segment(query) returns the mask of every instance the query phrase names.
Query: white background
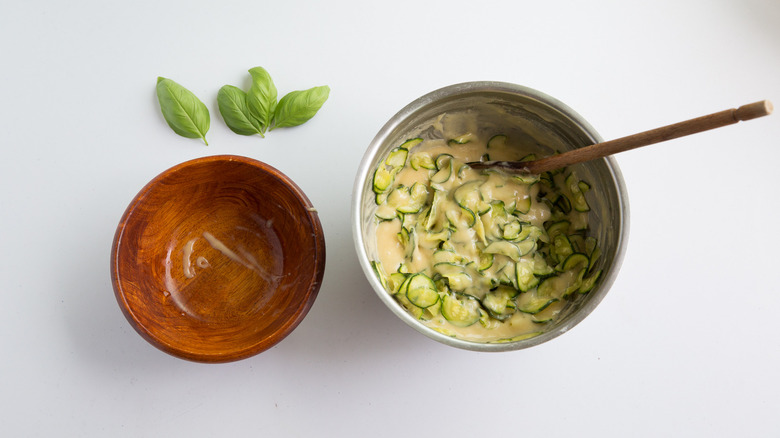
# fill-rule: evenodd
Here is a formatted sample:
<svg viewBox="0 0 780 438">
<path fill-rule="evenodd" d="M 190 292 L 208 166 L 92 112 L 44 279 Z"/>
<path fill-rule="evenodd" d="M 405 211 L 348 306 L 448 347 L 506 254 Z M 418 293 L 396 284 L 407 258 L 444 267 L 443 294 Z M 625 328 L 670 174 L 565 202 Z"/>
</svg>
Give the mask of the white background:
<svg viewBox="0 0 780 438">
<path fill-rule="evenodd" d="M 470 436 L 776 436 L 780 431 L 780 291 L 778 285 L 778 179 L 780 114 L 619 155 L 631 202 L 631 230 L 628 250 L 619 278 L 598 309 L 572 331 L 544 345 L 517 352 L 490 354 L 462 351 L 435 343 L 402 323 L 377 298 L 357 264 L 349 216 L 353 178 L 369 141 L 395 112 L 424 93 L 458 82 L 484 79 L 512 82 L 538 89 L 567 103 L 608 139 L 767 98 L 780 104 L 780 3 L 775 0 L 693 1 L 394 1 L 390 2 L 210 1 L 5 1 L 0 9 L 0 327 L 0 428 L 5 436 L 412 436 L 417 435 Z M 111 242 L 123 210 L 141 187 L 164 169 L 193 158 L 226 153 L 249 156 L 275 166 L 298 183 L 318 209 L 326 233 L 327 266 L 320 294 L 307 318 L 290 337 L 267 352 L 236 363 L 209 365 L 187 362 L 161 353 L 138 336 L 119 312 L 108 275 Z M 265 66 L 281 93 L 327 83 L 332 95 L 318 115 L 302 127 L 275 131 L 264 138 L 233 135 L 219 117 L 215 97 L 222 84 L 248 87 L 248 68 Z M 175 135 L 163 121 L 155 95 L 156 76 L 170 77 L 197 94 L 211 110 L 210 146 Z"/>
</svg>

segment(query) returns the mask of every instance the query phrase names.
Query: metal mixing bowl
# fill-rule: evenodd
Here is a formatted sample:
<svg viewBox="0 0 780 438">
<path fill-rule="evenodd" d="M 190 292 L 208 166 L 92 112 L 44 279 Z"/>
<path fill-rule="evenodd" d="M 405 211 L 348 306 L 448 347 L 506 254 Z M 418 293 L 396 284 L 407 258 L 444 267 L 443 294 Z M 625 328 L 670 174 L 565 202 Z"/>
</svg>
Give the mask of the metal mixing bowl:
<svg viewBox="0 0 780 438">
<path fill-rule="evenodd" d="M 546 342 L 568 331 L 590 314 L 604 297 L 616 278 L 625 252 L 629 227 L 629 209 L 625 185 L 618 166 L 612 157 L 573 166 L 579 177 L 589 182 L 592 188 L 588 195 L 591 208 L 590 219 L 591 235 L 598 239 L 603 254 L 596 266 L 604 271 L 595 288 L 572 303 L 564 315 L 535 337 L 504 343 L 486 343 L 470 341 L 448 336 L 428 327 L 422 322 L 413 318 L 382 286 L 373 271 L 371 261 L 377 259 L 374 211 L 376 207 L 372 183 L 374 171 L 390 150 L 409 138 L 426 135 L 426 130 L 436 118 L 446 113 L 466 112 L 476 120 L 477 126 L 526 137 L 529 148 L 540 156 L 581 147 L 602 141 L 601 137 L 584 119 L 563 103 L 541 92 L 514 84 L 498 82 L 469 82 L 445 87 L 423 96 L 409 104 L 390 119 L 371 142 L 359 167 L 354 185 L 352 205 L 352 225 L 358 259 L 369 282 L 381 300 L 405 323 L 427 336 L 444 344 L 468 350 L 485 351 L 505 351 L 522 349 Z"/>
</svg>

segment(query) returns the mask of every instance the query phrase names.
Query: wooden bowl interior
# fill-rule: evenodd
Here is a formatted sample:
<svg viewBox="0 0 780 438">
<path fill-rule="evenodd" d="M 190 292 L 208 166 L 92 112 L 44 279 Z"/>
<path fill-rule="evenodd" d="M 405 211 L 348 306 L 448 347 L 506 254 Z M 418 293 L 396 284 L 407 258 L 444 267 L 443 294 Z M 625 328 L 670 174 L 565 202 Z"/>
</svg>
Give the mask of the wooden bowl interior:
<svg viewBox="0 0 780 438">
<path fill-rule="evenodd" d="M 117 297 L 124 312 L 139 333 L 157 347 L 177 356 L 200 361 L 228 361 L 250 356 L 271 347 L 295 328 L 308 311 L 318 291 L 324 267 L 324 241 L 320 223 L 300 189 L 275 169 L 247 159 L 216 159 L 212 157 L 174 167 L 151 182 L 130 205 L 120 225 L 115 244 L 114 280 Z"/>
</svg>

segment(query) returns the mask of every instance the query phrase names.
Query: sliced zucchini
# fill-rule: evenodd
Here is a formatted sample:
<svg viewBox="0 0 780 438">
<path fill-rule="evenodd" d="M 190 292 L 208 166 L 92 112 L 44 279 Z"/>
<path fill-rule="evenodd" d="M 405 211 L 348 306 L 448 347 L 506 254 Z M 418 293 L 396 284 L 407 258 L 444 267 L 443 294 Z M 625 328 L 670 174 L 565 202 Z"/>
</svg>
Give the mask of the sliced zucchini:
<svg viewBox="0 0 780 438">
<path fill-rule="evenodd" d="M 434 170 L 436 167 L 435 163 L 433 159 L 429 154 L 423 152 L 419 152 L 412 155 L 410 159 L 410 163 L 411 167 L 415 170 L 421 169 L 425 169 Z"/>
<path fill-rule="evenodd" d="M 543 172 L 543 173 L 539 175 L 539 180 L 542 184 L 544 186 L 551 191 L 555 191 L 555 190 L 557 186 L 551 173 L 549 172 Z"/>
<path fill-rule="evenodd" d="M 476 237 L 478 238 L 479 242 L 486 246 L 488 244 L 485 232 L 484 224 L 482 220 L 480 215 L 475 215 L 475 221 L 473 227 L 475 231 Z"/>
<path fill-rule="evenodd" d="M 468 143 L 472 140 L 473 136 L 474 137 L 472 133 L 466 133 L 449 140 L 448 141 L 448 145 L 460 145 Z"/>
<path fill-rule="evenodd" d="M 405 294 L 400 292 L 392 295 L 415 319 L 421 319 L 424 313 L 424 309 L 418 307 L 411 303 Z"/>
<path fill-rule="evenodd" d="M 466 228 L 474 226 L 476 222 L 476 215 L 470 210 L 453 204 L 453 208 L 449 208 L 444 211 L 446 219 L 453 228 L 456 229 Z"/>
<path fill-rule="evenodd" d="M 579 293 L 588 293 L 594 288 L 597 281 L 602 274 L 602 270 L 599 270 L 592 273 L 588 277 L 583 279 L 581 284 L 578 290 Z"/>
<path fill-rule="evenodd" d="M 533 161 L 537 159 L 537 158 L 536 154 L 532 153 L 526 155 L 517 161 L 519 161 L 523 162 L 528 161 Z M 538 176 L 537 179 L 538 181 Z"/>
<path fill-rule="evenodd" d="M 382 221 L 392 220 L 398 217 L 398 212 L 394 207 L 389 205 L 385 203 L 385 204 L 380 205 L 377 209 L 375 213 L 375 217 Z"/>
<path fill-rule="evenodd" d="M 406 246 L 409 240 L 409 231 L 406 227 L 401 227 L 401 230 L 397 235 L 399 242 L 402 246 Z"/>
<path fill-rule="evenodd" d="M 505 338 L 499 339 L 495 341 L 491 341 L 490 343 L 507 343 L 519 341 L 529 339 L 537 336 L 543 334 L 542 330 L 537 332 L 534 332 L 520 335 L 509 338 Z"/>
<path fill-rule="evenodd" d="M 385 165 L 389 166 L 395 170 L 399 170 L 405 166 L 409 150 L 399 147 L 392 150 L 385 161 Z"/>
<path fill-rule="evenodd" d="M 593 269 L 597 261 L 601 255 L 601 251 L 597 243 L 596 239 L 592 237 L 588 237 L 585 241 L 585 247 L 590 259 L 589 271 Z"/>
<path fill-rule="evenodd" d="M 513 299 L 516 294 L 514 289 L 506 287 L 500 287 L 495 290 L 487 293 L 481 301 L 483 306 L 488 312 L 491 317 L 502 321 L 507 319 L 515 313 L 515 308 L 516 306 Z"/>
<path fill-rule="evenodd" d="M 556 284 L 557 276 L 553 276 L 551 277 L 547 277 L 541 280 L 537 287 L 536 292 L 536 296 L 540 298 L 552 298 L 556 294 L 557 290 Z"/>
<path fill-rule="evenodd" d="M 434 266 L 441 263 L 445 263 L 453 265 L 457 265 L 461 266 L 464 260 L 463 256 L 454 251 L 450 250 L 443 250 L 439 249 L 433 253 L 433 260 Z"/>
<path fill-rule="evenodd" d="M 489 253 L 482 253 L 479 257 L 478 267 L 477 269 L 481 272 L 486 270 L 493 266 L 494 260 L 494 255 Z"/>
<path fill-rule="evenodd" d="M 507 261 L 501 269 L 496 272 L 496 277 L 495 277 L 500 285 L 506 285 L 511 287 L 516 288 L 515 279 L 515 262 L 511 261 Z"/>
<path fill-rule="evenodd" d="M 462 265 L 451 263 L 438 263 L 433 266 L 435 272 L 445 278 L 450 289 L 456 291 L 463 291 L 472 285 L 473 281 L 470 275 L 465 271 L 465 267 Z"/>
<path fill-rule="evenodd" d="M 466 172 L 472 168 L 467 164 L 463 164 L 458 168 L 457 175 L 457 176 L 459 180 L 463 180 L 466 176 Z"/>
<path fill-rule="evenodd" d="M 449 241 L 452 231 L 448 228 L 444 228 L 440 231 L 436 232 L 431 232 L 429 231 L 423 234 L 426 241 L 431 242 L 445 242 Z"/>
<path fill-rule="evenodd" d="M 432 319 L 440 314 L 441 307 L 442 301 L 440 298 L 436 303 L 423 309 L 423 311 L 419 318 L 421 320 L 427 321 Z"/>
<path fill-rule="evenodd" d="M 403 284 L 407 280 L 407 275 L 399 272 L 396 272 L 389 275 L 387 279 L 387 286 L 390 292 L 394 293 L 398 292 Z"/>
<path fill-rule="evenodd" d="M 506 202 L 505 205 L 505 209 L 508 215 L 511 215 L 515 213 L 516 207 L 516 203 L 517 203 L 516 199 L 512 199 L 511 202 Z"/>
<path fill-rule="evenodd" d="M 535 270 L 535 263 L 533 259 L 523 258 L 516 262 L 515 268 L 515 272 L 517 288 L 522 292 L 526 292 L 537 286 L 539 282 L 539 278 L 534 274 Z"/>
<path fill-rule="evenodd" d="M 460 292 L 464 291 L 472 285 L 473 281 L 471 277 L 468 273 L 462 271 L 460 272 L 456 272 L 445 275 L 448 281 L 450 288 L 454 291 Z"/>
<path fill-rule="evenodd" d="M 517 245 L 511 242 L 505 241 L 496 241 L 487 246 L 483 251 L 483 253 L 498 254 L 506 256 L 510 258 L 515 261 L 519 260 L 522 255 Z"/>
<path fill-rule="evenodd" d="M 378 194 L 384 192 L 392 185 L 394 178 L 394 173 L 388 170 L 384 164 L 380 164 L 374 174 L 373 183 L 373 191 Z"/>
<path fill-rule="evenodd" d="M 542 234 L 542 230 L 538 227 L 525 223 L 519 233 L 515 240 L 516 241 L 523 241 L 527 239 L 538 240 Z"/>
<path fill-rule="evenodd" d="M 508 240 L 512 241 L 517 240 L 524 240 L 519 238 L 520 234 L 523 227 L 520 221 L 515 219 L 516 220 L 511 220 L 503 226 L 502 232 L 502 236 L 504 240 Z"/>
<path fill-rule="evenodd" d="M 580 212 L 586 212 L 590 210 L 590 207 L 580 187 L 580 181 L 578 181 L 573 173 L 567 176 L 565 183 L 571 194 L 571 203 L 574 210 Z"/>
<path fill-rule="evenodd" d="M 506 241 L 499 241 L 493 242 L 482 251 L 485 253 L 499 254 L 504 255 L 510 258 L 515 262 L 525 255 L 534 250 L 536 246 L 536 242 L 530 240 L 527 240 L 517 243 Z"/>
<path fill-rule="evenodd" d="M 405 205 L 410 202 L 410 196 L 409 188 L 402 186 L 398 186 L 389 192 L 386 202 L 383 206 L 386 206 L 397 210 L 398 207 Z"/>
<path fill-rule="evenodd" d="M 404 203 L 396 207 L 398 211 L 404 214 L 412 214 L 420 212 L 422 209 L 428 196 L 428 188 L 423 184 L 415 182 L 412 187 L 408 189 L 408 200 Z M 390 202 L 389 198 L 387 202 Z"/>
<path fill-rule="evenodd" d="M 444 183 L 449 180 L 452 174 L 452 161 L 451 163 L 452 156 L 446 154 L 442 154 L 437 158 L 436 162 L 436 166 L 437 170 L 430 178 L 431 182 L 435 183 L 440 184 Z"/>
<path fill-rule="evenodd" d="M 517 310 L 524 313 L 531 314 L 536 314 L 542 311 L 550 305 L 558 300 L 557 298 L 545 297 L 539 297 L 533 294 L 522 294 L 517 300 Z"/>
<path fill-rule="evenodd" d="M 481 315 L 479 302 L 472 297 L 462 296 L 457 296 L 453 294 L 448 294 L 443 296 L 441 311 L 442 316 L 453 325 L 457 327 L 468 327 L 480 320 Z"/>
<path fill-rule="evenodd" d="M 449 240 L 445 241 L 442 241 L 439 245 L 440 250 L 441 249 L 450 250 L 455 250 L 453 243 Z M 448 230 L 452 231 L 452 229 L 448 228 Z"/>
<path fill-rule="evenodd" d="M 535 314 L 531 315 L 531 321 L 540 324 L 548 323 L 554 320 L 564 307 L 566 302 L 564 301 L 557 301 L 552 303 L 545 308 L 541 311 Z"/>
<path fill-rule="evenodd" d="M 439 221 L 439 212 L 441 208 L 442 203 L 446 200 L 446 193 L 442 191 L 434 189 L 433 198 L 431 202 L 431 207 L 427 219 L 424 221 L 425 225 L 424 225 L 427 230 L 431 230 Z"/>
<path fill-rule="evenodd" d="M 531 239 L 527 239 L 522 241 L 515 244 L 518 248 L 522 257 L 536 250 L 537 248 L 537 244 L 535 240 Z"/>
<path fill-rule="evenodd" d="M 493 149 L 498 148 L 506 146 L 507 136 L 503 134 L 497 134 L 490 138 L 487 143 L 487 149 Z"/>
<path fill-rule="evenodd" d="M 371 264 L 373 270 L 380 282 L 380 283 L 386 291 L 388 287 L 387 280 L 387 275 L 384 270 L 380 261 L 372 261 Z"/>
<path fill-rule="evenodd" d="M 549 266 L 543 255 L 539 253 L 535 253 L 533 256 L 533 275 L 540 277 L 545 277 L 550 275 L 555 272 L 553 267 Z"/>
<path fill-rule="evenodd" d="M 572 246 L 574 252 L 582 253 L 587 255 L 585 247 L 585 238 L 581 233 L 572 234 L 568 235 L 569 240 Z"/>
<path fill-rule="evenodd" d="M 566 195 L 560 194 L 553 204 L 559 211 L 566 215 L 570 213 L 572 209 L 571 201 L 569 199 Z"/>
<path fill-rule="evenodd" d="M 489 204 L 491 205 L 491 210 L 493 213 L 494 217 L 506 218 L 507 216 L 505 205 L 503 201 L 493 201 Z"/>
<path fill-rule="evenodd" d="M 478 180 L 464 183 L 453 192 L 453 198 L 457 204 L 464 208 L 474 211 L 478 211 L 477 205 L 485 203 L 482 200 L 479 188 L 484 181 Z"/>
<path fill-rule="evenodd" d="M 516 200 L 514 207 L 513 214 L 525 214 L 529 213 L 532 205 L 532 201 L 531 197 L 527 195 L 521 199 Z"/>
<path fill-rule="evenodd" d="M 564 261 L 567 257 L 573 253 L 573 249 L 567 235 L 563 234 L 558 234 L 553 238 L 552 243 L 551 256 L 553 256 L 554 260 L 559 262 Z"/>
<path fill-rule="evenodd" d="M 513 179 L 519 183 L 522 184 L 529 186 L 533 185 L 539 182 L 539 176 L 537 175 L 532 175 L 528 174 L 530 175 L 515 175 L 514 174 Z"/>
<path fill-rule="evenodd" d="M 541 298 L 565 298 L 580 288 L 585 271 L 584 269 L 579 272 L 573 271 L 567 271 L 555 276 L 551 276 L 541 280 L 536 291 L 536 295 Z"/>
<path fill-rule="evenodd" d="M 412 149 L 414 147 L 421 143 L 424 140 L 421 138 L 415 138 L 407 140 L 402 144 L 401 144 L 400 148 L 407 150 L 407 151 Z"/>
<path fill-rule="evenodd" d="M 415 274 L 410 279 L 407 287 L 406 296 L 411 303 L 418 307 L 423 309 L 433 305 L 439 300 L 439 295 L 433 280 L 424 274 Z"/>
<path fill-rule="evenodd" d="M 412 260 L 418 247 L 417 236 L 415 231 L 415 227 L 408 230 L 406 241 L 404 245 L 405 252 L 405 256 L 407 260 Z"/>
<path fill-rule="evenodd" d="M 480 317 L 479 321 L 480 325 L 486 329 L 494 329 L 500 326 L 503 322 L 491 317 L 487 311 L 480 311 Z"/>
<path fill-rule="evenodd" d="M 588 257 L 584 254 L 575 252 L 569 255 L 564 261 L 561 265 L 563 271 L 576 270 L 579 272 L 580 269 L 586 269 L 589 265 L 589 261 Z"/>
<path fill-rule="evenodd" d="M 400 217 L 402 227 L 406 228 L 409 230 L 417 228 L 418 214 L 405 214 L 399 212 L 399 219 Z"/>
<path fill-rule="evenodd" d="M 578 291 L 581 287 L 583 283 L 583 279 L 586 269 L 584 268 L 579 270 L 575 276 L 571 276 L 571 272 L 572 273 L 576 271 L 570 271 L 570 277 L 569 275 L 570 280 L 566 286 L 562 295 L 563 298 L 567 298 L 573 293 Z"/>
<path fill-rule="evenodd" d="M 541 318 L 537 317 L 537 315 L 532 315 L 531 317 L 531 321 L 536 324 L 544 324 L 549 323 L 553 321 L 553 317 Z"/>
<path fill-rule="evenodd" d="M 478 201 L 476 206 L 477 210 L 475 210 L 478 215 L 482 215 L 486 214 L 491 211 L 492 207 L 491 204 L 488 203 L 481 199 Z"/>
<path fill-rule="evenodd" d="M 433 268 L 436 273 L 444 277 L 456 274 L 464 271 L 464 265 L 459 263 L 451 262 L 440 262 L 434 264 Z M 444 251 L 449 251 L 447 250 L 441 250 Z"/>
<path fill-rule="evenodd" d="M 451 166 L 451 161 L 452 161 L 454 157 L 450 154 L 449 154 L 444 153 L 437 156 L 435 161 L 436 169 L 439 170 L 443 169 L 446 166 Z"/>
</svg>

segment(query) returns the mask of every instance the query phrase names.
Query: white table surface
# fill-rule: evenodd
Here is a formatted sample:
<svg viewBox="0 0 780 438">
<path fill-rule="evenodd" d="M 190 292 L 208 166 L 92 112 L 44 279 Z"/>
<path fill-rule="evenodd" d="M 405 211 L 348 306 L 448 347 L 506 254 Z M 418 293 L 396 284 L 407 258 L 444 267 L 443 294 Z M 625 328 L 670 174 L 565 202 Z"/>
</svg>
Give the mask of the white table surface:
<svg viewBox="0 0 780 438">
<path fill-rule="evenodd" d="M 780 102 L 780 3 L 775 0 L 693 1 L 485 2 L 461 1 L 327 2 L 273 1 L 46 1 L 4 1 L 0 15 L 0 291 L 0 426 L 4 436 L 381 436 L 505 434 L 532 436 L 777 436 L 780 431 L 780 303 L 777 165 L 780 161 L 780 114 L 617 156 L 631 199 L 631 238 L 620 276 L 599 308 L 570 332 L 546 344 L 518 352 L 488 354 L 457 350 L 431 341 L 399 321 L 374 294 L 357 263 L 349 217 L 352 181 L 365 149 L 380 127 L 399 109 L 421 95 L 445 85 L 478 79 L 514 82 L 543 91 L 570 105 L 608 139 L 763 99 Z M 116 226 L 128 202 L 152 177 L 181 161 L 216 154 L 239 154 L 269 163 L 296 180 L 318 209 L 326 233 L 327 266 L 320 294 L 308 316 L 293 334 L 266 353 L 231 364 L 209 365 L 184 361 L 160 352 L 138 336 L 119 311 L 110 283 L 109 254 Z M 265 66 L 281 92 L 329 84 L 332 95 L 318 115 L 302 127 L 271 132 L 266 138 L 235 136 L 223 123 L 215 105 L 222 84 L 248 85 L 247 68 Z M 197 94 L 211 109 L 210 146 L 175 135 L 163 121 L 155 95 L 156 76 L 171 77 Z"/>
</svg>

